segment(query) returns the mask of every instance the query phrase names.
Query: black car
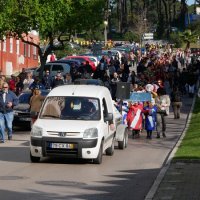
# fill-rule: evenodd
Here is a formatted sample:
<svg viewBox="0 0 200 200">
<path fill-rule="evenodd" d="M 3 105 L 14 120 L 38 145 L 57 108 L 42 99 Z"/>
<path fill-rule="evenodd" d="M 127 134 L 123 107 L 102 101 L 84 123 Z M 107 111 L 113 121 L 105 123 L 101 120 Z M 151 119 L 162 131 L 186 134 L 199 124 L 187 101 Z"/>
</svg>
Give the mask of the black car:
<svg viewBox="0 0 200 200">
<path fill-rule="evenodd" d="M 32 92 L 30 91 L 23 91 L 19 96 L 19 104 L 13 108 L 14 114 L 13 126 L 18 126 L 23 124 L 24 125 L 28 125 L 30 128 L 31 122 L 30 110 L 30 106 L 29 102 L 32 95 Z M 46 96 L 49 92 L 49 90 L 41 90 L 41 95 Z"/>
</svg>

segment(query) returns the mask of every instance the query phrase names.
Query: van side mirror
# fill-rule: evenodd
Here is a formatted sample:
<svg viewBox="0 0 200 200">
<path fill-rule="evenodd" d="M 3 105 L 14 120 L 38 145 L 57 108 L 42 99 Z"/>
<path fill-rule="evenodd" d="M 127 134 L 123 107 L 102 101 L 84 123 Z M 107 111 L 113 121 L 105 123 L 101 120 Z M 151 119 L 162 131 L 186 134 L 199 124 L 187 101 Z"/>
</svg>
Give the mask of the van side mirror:
<svg viewBox="0 0 200 200">
<path fill-rule="evenodd" d="M 113 121 L 113 114 L 111 113 L 107 113 L 104 117 L 104 121 L 107 122 L 108 121 L 109 122 Z"/>
</svg>

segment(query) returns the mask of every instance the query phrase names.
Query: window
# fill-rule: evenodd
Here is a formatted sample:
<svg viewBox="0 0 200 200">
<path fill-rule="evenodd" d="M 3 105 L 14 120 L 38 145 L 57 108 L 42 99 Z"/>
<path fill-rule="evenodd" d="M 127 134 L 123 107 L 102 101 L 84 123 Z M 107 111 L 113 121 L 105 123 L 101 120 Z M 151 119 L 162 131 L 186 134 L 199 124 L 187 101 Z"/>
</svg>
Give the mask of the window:
<svg viewBox="0 0 200 200">
<path fill-rule="evenodd" d="M 27 55 L 26 48 L 26 43 L 24 43 L 24 57 L 28 56 Z"/>
<path fill-rule="evenodd" d="M 33 48 L 33 59 L 37 59 L 37 49 L 34 45 Z"/>
<path fill-rule="evenodd" d="M 52 97 L 48 97 L 46 100 L 41 112 L 40 118 L 52 119 L 59 118 L 57 119 L 68 120 L 88 120 L 92 121 L 96 120 L 100 120 L 101 116 L 100 111 L 100 106 L 99 99 L 95 98 L 85 97 L 73 97 L 69 96 L 65 97 L 59 96 L 60 97 L 54 96 Z"/>
<path fill-rule="evenodd" d="M 13 38 L 10 38 L 10 53 L 13 53 Z"/>
<path fill-rule="evenodd" d="M 57 71 L 63 72 L 64 70 L 62 65 L 53 65 L 52 69 L 52 73 L 54 71 L 58 72 Z"/>
<path fill-rule="evenodd" d="M 28 57 L 30 57 L 30 44 L 27 44 L 28 48 Z"/>
<path fill-rule="evenodd" d="M 6 37 L 4 35 L 3 40 L 3 51 L 6 52 Z"/>
<path fill-rule="evenodd" d="M 19 55 L 20 50 L 19 49 L 20 45 L 19 47 L 19 40 L 16 40 L 16 54 Z"/>
</svg>

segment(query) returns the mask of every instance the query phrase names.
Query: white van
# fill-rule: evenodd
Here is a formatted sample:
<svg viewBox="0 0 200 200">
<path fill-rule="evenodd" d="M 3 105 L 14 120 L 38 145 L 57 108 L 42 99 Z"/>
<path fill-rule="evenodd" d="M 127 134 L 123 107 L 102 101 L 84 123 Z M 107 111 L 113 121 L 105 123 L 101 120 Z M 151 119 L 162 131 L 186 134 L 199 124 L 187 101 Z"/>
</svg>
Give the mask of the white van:
<svg viewBox="0 0 200 200">
<path fill-rule="evenodd" d="M 122 149 L 127 146 L 128 136 L 126 126 L 122 125 L 120 121 L 120 116 L 117 116 L 109 90 L 105 87 L 101 86 L 87 85 L 65 85 L 57 87 L 50 92 L 46 98 L 40 111 L 38 118 L 32 127 L 30 140 L 30 157 L 32 162 L 39 162 L 41 157 L 58 156 L 66 156 L 87 159 L 92 159 L 94 163 L 100 164 L 102 161 L 102 156 L 104 152 L 108 155 L 113 155 L 114 151 L 114 147 L 116 132 L 118 136 L 119 148 Z M 117 125 L 121 124 L 119 130 L 117 130 Z"/>
</svg>

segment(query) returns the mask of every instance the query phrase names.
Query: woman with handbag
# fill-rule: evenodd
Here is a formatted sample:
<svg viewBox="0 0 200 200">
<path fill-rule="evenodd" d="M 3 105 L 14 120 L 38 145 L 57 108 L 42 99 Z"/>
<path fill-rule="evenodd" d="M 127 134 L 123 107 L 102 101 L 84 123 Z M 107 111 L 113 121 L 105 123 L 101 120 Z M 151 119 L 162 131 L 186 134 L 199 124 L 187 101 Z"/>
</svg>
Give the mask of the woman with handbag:
<svg viewBox="0 0 200 200">
<path fill-rule="evenodd" d="M 155 102 L 157 106 L 157 122 L 156 126 L 157 132 L 157 138 L 160 138 L 160 134 L 162 131 L 162 136 L 165 137 L 166 137 L 166 116 L 169 115 L 170 99 L 169 95 L 167 95 L 165 89 L 163 88 L 158 88 L 157 93 L 158 96 L 156 97 Z"/>
</svg>

